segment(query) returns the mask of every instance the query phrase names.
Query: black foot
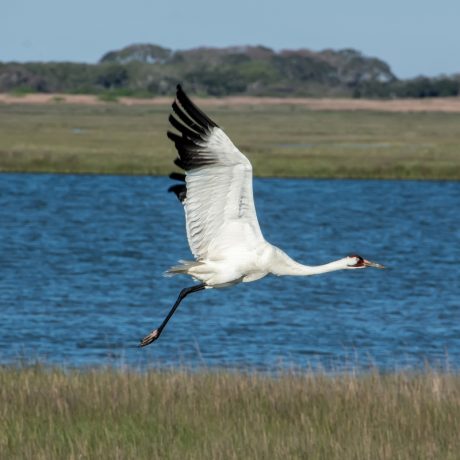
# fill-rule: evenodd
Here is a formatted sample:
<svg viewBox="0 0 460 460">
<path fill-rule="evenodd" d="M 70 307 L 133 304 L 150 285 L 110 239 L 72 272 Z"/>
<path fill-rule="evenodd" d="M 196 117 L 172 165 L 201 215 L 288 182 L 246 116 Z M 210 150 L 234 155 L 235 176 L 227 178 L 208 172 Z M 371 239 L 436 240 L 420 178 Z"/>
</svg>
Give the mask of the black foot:
<svg viewBox="0 0 460 460">
<path fill-rule="evenodd" d="M 140 347 L 144 347 L 150 344 L 159 338 L 160 334 L 160 333 L 159 329 L 156 329 L 142 339 L 140 343 Z"/>
</svg>

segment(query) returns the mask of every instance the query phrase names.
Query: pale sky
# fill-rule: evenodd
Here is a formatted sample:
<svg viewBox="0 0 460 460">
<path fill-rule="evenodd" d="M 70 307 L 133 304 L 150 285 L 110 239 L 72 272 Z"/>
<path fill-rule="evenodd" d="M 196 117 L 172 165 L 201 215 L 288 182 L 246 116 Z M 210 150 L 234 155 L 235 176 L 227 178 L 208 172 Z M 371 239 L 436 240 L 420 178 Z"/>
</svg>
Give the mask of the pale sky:
<svg viewBox="0 0 460 460">
<path fill-rule="evenodd" d="M 80 0 L 71 2 L 64 0 L 0 0 L 0 61 L 70 61 L 95 63 L 105 52 L 136 43 L 152 43 L 174 49 L 184 49 L 201 46 L 262 45 L 278 50 L 285 48 L 308 48 L 312 50 L 354 48 L 370 56 L 378 57 L 386 61 L 398 77 L 405 78 L 422 74 L 430 76 L 460 73 L 460 0 L 342 0 L 318 0 L 314 1 L 286 0 L 253 1 L 249 0 L 195 0 L 191 1 L 171 0 L 133 0 L 122 2 L 111 0 Z"/>
</svg>

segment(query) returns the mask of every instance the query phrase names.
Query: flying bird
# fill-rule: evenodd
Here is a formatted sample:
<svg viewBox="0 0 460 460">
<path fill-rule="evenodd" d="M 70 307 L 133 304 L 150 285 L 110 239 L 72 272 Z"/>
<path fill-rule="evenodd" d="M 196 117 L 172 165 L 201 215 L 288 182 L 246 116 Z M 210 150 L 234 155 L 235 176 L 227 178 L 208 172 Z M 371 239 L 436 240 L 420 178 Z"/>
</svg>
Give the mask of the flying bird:
<svg viewBox="0 0 460 460">
<path fill-rule="evenodd" d="M 173 173 L 169 176 L 178 182 L 170 187 L 184 207 L 187 239 L 195 261 L 181 261 L 167 271 L 167 275 L 186 274 L 200 283 L 181 290 L 176 301 L 160 326 L 141 340 L 140 346 L 146 346 L 158 339 L 182 300 L 189 294 L 206 289 L 227 287 L 243 282 L 252 282 L 271 274 L 279 276 L 308 276 L 340 270 L 363 269 L 367 267 L 384 268 L 381 264 L 369 261 L 358 255 L 351 255 L 323 265 L 315 266 L 304 265 L 295 261 L 279 248 L 266 241 L 259 226 L 254 203 L 252 186 L 253 176 L 251 163 L 246 157 L 232 142 L 222 129 L 191 101 L 178 84 L 175 100 L 172 105 L 172 112 L 168 121 L 177 132 L 168 131 L 167 136 L 175 145 L 178 155 L 174 163 L 186 173 Z"/>
</svg>

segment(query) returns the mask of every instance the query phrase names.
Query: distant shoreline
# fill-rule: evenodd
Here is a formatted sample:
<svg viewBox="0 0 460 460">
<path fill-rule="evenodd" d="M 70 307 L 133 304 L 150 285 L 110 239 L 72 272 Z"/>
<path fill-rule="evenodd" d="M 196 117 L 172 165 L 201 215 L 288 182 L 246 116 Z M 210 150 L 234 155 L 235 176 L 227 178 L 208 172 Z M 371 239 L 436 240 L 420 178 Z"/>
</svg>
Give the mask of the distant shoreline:
<svg viewBox="0 0 460 460">
<path fill-rule="evenodd" d="M 204 107 L 223 106 L 259 106 L 282 105 L 293 105 L 317 111 L 356 111 L 360 110 L 390 112 L 437 112 L 460 113 L 460 97 L 411 99 L 397 99 L 387 100 L 332 98 L 290 98 L 268 97 L 231 96 L 222 98 L 193 98 L 197 103 Z M 82 95 L 51 93 L 40 93 L 19 95 L 0 93 L 0 104 L 14 105 L 68 104 L 93 106 L 115 103 L 128 106 L 163 106 L 171 104 L 173 97 L 138 98 L 128 97 L 120 97 L 111 102 L 106 101 L 98 95 Z"/>
</svg>

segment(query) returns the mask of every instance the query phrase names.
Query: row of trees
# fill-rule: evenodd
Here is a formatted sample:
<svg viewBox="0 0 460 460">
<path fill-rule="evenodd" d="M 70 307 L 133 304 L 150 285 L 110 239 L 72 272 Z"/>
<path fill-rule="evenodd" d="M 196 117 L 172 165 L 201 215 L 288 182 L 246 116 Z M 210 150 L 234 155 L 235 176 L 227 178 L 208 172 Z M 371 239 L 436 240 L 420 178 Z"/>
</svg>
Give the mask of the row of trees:
<svg viewBox="0 0 460 460">
<path fill-rule="evenodd" d="M 439 77 L 435 78 L 419 77 L 414 79 L 404 80 L 399 80 L 388 84 L 382 83 L 367 83 L 355 88 L 353 92 L 353 97 L 358 98 L 415 98 L 438 97 L 451 97 L 460 95 L 460 77 Z"/>
<path fill-rule="evenodd" d="M 460 92 L 460 77 L 420 78 L 399 81 L 385 62 L 375 58 L 369 58 L 354 50 L 327 50 L 316 53 L 309 50 L 287 50 L 279 53 L 264 47 L 202 48 L 176 52 L 156 45 L 133 45 L 118 51 L 112 51 L 103 56 L 98 64 L 60 63 L 0 63 L 0 92 L 23 92 L 108 93 L 120 95 L 148 96 L 173 94 L 177 82 L 185 82 L 189 91 L 203 95 L 221 96 L 239 94 L 266 96 L 330 96 L 375 98 L 457 96 Z"/>
</svg>

